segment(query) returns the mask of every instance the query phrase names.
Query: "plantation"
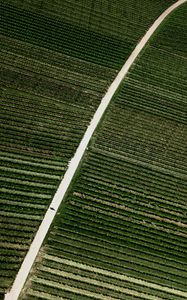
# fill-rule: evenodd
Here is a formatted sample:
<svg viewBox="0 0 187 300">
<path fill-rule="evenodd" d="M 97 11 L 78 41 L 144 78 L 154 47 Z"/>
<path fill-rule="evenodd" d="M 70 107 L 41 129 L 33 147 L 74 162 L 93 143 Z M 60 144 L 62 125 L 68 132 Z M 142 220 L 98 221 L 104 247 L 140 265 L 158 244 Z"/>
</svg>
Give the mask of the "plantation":
<svg viewBox="0 0 187 300">
<path fill-rule="evenodd" d="M 187 6 L 184 5 L 173 13 L 156 33 L 134 65 L 131 69 L 113 100 L 92 139 L 79 171 L 71 188 L 55 219 L 32 270 L 20 299 L 97 299 L 169 299 L 187 299 L 187 207 L 186 196 L 187 192 L 186 137 L 187 130 L 186 117 L 187 104 L 186 100 L 187 92 L 185 78 L 187 68 L 185 47 L 186 41 L 184 35 L 179 45 L 178 36 L 167 34 L 176 30 L 182 35 L 186 27 Z"/>
<path fill-rule="evenodd" d="M 1 203 L 1 245 L 0 250 L 1 254 L 0 291 L 5 291 L 10 287 L 40 223 L 65 172 L 69 161 L 72 157 L 108 85 L 116 74 L 115 70 L 71 56 L 42 47 L 39 38 L 34 46 L 25 31 L 19 26 L 26 26 L 26 12 L 22 13 L 21 21 L 17 10 L 6 6 L 3 10 L 5 18 L 1 28 L 3 34 L 1 38 L 1 60 L 2 64 L 1 73 L 1 144 L 0 148 L 1 154 L 1 189 L 0 193 Z"/>
<path fill-rule="evenodd" d="M 112 36 L 112 38 L 116 37 L 121 40 L 126 41 L 126 39 L 135 40 L 139 39 L 158 16 L 171 5 L 177 1 L 173 0 L 169 0 L 165 1 L 161 0 L 155 0 L 154 2 L 150 0 L 116 0 L 115 2 L 111 0 L 105 1 L 101 0 L 97 1 L 87 0 L 88 1 L 80 0 L 79 1 L 73 0 L 57 0 L 53 1 L 49 0 L 7 0 L 6 3 L 15 5 L 20 8 L 28 10 L 33 12 L 42 13 L 46 16 L 55 18 L 57 20 L 62 20 L 79 28 L 87 29 L 95 32 L 99 32 L 100 34 Z M 67 37 L 71 39 L 71 36 Z"/>
<path fill-rule="evenodd" d="M 164 23 L 131 69 L 113 100 L 92 139 L 76 179 L 58 213 L 36 261 L 20 299 L 102 299 L 186 299 L 186 266 L 187 229 L 186 182 L 186 93 L 185 75 L 187 70 L 186 57 L 186 20 L 187 6 L 183 5 Z M 94 114 L 109 86 L 139 40 L 161 12 L 176 1 L 123 1 L 49 1 L 9 0 L 0 4 L 1 12 L 1 112 L 0 179 L 1 183 L 0 198 L 1 207 L 0 216 L 0 300 L 10 288 L 48 207 L 83 136 Z"/>
</svg>

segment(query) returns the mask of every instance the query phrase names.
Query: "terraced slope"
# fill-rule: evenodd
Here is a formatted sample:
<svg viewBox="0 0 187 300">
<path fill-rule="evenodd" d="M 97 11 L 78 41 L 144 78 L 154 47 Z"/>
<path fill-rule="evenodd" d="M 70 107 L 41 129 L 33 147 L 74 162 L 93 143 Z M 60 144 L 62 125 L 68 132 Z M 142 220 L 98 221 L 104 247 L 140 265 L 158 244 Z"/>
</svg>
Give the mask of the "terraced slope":
<svg viewBox="0 0 187 300">
<path fill-rule="evenodd" d="M 184 5 L 171 15 L 147 47 L 130 72 L 110 106 L 91 143 L 76 179 L 63 204 L 43 246 L 20 299 L 28 300 L 35 299 L 142 299 L 165 299 L 172 300 L 187 299 L 187 205 L 186 132 L 187 92 L 185 81 L 187 64 L 185 43 L 187 42 L 183 33 L 186 29 L 187 5 Z M 178 40 L 179 35 L 183 36 L 183 40 L 179 45 Z M 168 34 L 177 31 L 178 35 Z"/>
<path fill-rule="evenodd" d="M 65 171 L 103 95 L 119 69 L 129 55 L 139 39 L 158 15 L 167 7 L 175 1 L 159 1 L 151 4 L 151 1 L 145 1 L 145 5 L 136 10 L 135 2 L 125 1 L 122 5 L 116 2 L 116 11 L 110 10 L 110 4 L 106 10 L 106 18 L 101 18 L 100 10 L 89 2 L 85 4 L 64 1 L 59 2 L 49 1 L 45 2 L 33 1 L 6 1 L 0 3 L 1 13 L 1 113 L 1 143 L 0 147 L 1 171 L 1 179 L 0 201 L 1 205 L 0 220 L 1 233 L 0 252 L 0 292 L 2 296 L 10 287 L 26 252 Z M 121 7 L 127 12 L 126 17 L 121 19 Z M 77 18 L 70 12 L 77 7 Z M 88 26 L 79 20 L 86 20 Z M 111 23 L 115 25 L 111 31 Z M 150 8 L 145 12 L 145 6 Z"/>
</svg>

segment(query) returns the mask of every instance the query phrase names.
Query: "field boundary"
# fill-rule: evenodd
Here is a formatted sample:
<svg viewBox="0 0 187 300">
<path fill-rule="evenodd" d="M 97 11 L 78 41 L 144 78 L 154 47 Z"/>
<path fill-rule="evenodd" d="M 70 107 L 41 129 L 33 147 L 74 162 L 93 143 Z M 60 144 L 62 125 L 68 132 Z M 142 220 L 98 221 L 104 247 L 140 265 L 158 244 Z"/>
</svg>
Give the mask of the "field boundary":
<svg viewBox="0 0 187 300">
<path fill-rule="evenodd" d="M 139 54 L 151 37 L 155 31 L 170 13 L 182 4 L 184 4 L 187 0 L 179 0 L 174 4 L 164 11 L 156 20 L 143 37 L 137 45 L 125 63 L 108 89 L 94 115 L 92 120 L 89 125 L 77 149 L 74 156 L 70 162 L 67 170 L 57 190 L 38 230 L 23 261 L 23 262 L 18 272 L 14 282 L 9 292 L 5 296 L 4 300 L 17 300 L 27 278 L 38 253 L 48 231 L 59 207 L 63 201 L 65 195 L 79 166 L 85 152 L 91 139 L 94 132 L 105 112 L 112 98 L 119 87 L 130 68 Z"/>
</svg>

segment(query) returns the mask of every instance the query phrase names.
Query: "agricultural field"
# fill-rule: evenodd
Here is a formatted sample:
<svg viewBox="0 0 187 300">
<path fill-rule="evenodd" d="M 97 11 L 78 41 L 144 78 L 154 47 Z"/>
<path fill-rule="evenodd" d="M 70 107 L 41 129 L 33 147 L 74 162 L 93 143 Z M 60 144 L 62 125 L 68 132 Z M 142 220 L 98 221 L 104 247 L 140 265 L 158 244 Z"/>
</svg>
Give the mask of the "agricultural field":
<svg viewBox="0 0 187 300">
<path fill-rule="evenodd" d="M 0 179 L 1 183 L 0 196 L 1 211 L 0 218 L 1 239 L 0 244 L 0 298 L 10 288 L 34 236 L 75 151 L 101 100 L 107 89 L 141 37 L 159 14 L 175 1 L 154 1 L 146 0 L 142 6 L 139 1 L 116 1 L 115 7 L 111 7 L 111 2 L 103 1 L 102 6 L 92 1 L 31 1 L 7 0 L 0 3 L 1 16 L 0 25 L 1 59 L 1 107 L 0 116 L 1 120 L 0 169 Z"/>
<path fill-rule="evenodd" d="M 94 148 L 112 152 L 118 155 L 126 156 L 129 159 L 136 161 L 137 157 L 142 163 L 166 169 L 165 172 L 174 172 L 179 173 L 179 177 L 187 175 L 186 147 L 187 127 L 187 95 L 186 78 L 187 70 L 186 55 L 187 37 L 186 32 L 187 26 L 186 22 L 187 10 L 187 6 L 184 5 L 184 8 L 167 21 L 168 26 L 162 25 L 163 29 L 158 33 L 157 37 L 152 40 L 142 55 L 136 62 L 129 72 L 119 92 L 110 106 L 101 128 L 95 136 L 92 144 Z M 174 33 L 176 38 L 173 38 Z"/>
<path fill-rule="evenodd" d="M 37 229 L 54 194 L 72 156 L 76 149 L 83 134 L 89 123 L 109 80 L 113 75 L 112 71 L 102 67 L 96 80 L 95 66 L 73 59 L 70 64 L 69 58 L 44 52 L 42 57 L 51 54 L 55 64 L 63 58 L 64 66 L 59 67 L 47 65 L 44 61 L 37 61 L 31 57 L 25 59 L 26 51 L 33 52 L 33 46 L 22 48 L 23 44 L 18 43 L 16 53 L 10 52 L 10 48 L 4 39 L 3 43 L 4 51 L 2 56 L 3 60 L 1 78 L 1 143 L 0 147 L 1 173 L 1 190 L 0 194 L 1 210 L 1 244 L 0 249 L 1 271 L 0 288 L 9 287 L 15 275 Z M 40 55 L 40 49 L 36 48 L 34 53 L 38 50 Z M 80 66 L 84 68 L 77 72 Z M 12 44 L 12 39 L 7 42 Z M 22 54 L 18 55 L 18 49 Z M 4 50 L 7 46 L 9 51 Z"/>
<path fill-rule="evenodd" d="M 43 13 L 49 17 L 53 16 L 54 18 L 74 25 L 79 28 L 91 30 L 92 33 L 95 32 L 106 35 L 119 39 L 123 41 L 128 39 L 137 41 L 145 32 L 157 17 L 166 9 L 171 5 L 177 1 L 173 0 L 129 0 L 95 0 L 97 1 L 89 0 L 62 0 L 20 0 L 7 0 L 6 3 L 16 5 L 21 8 L 36 12 Z"/>
<path fill-rule="evenodd" d="M 187 161 L 186 153 L 187 138 L 187 92 L 185 78 L 187 72 L 186 47 L 187 41 L 186 34 L 187 5 L 183 5 L 174 12 L 164 23 L 151 40 L 128 74 L 113 100 L 93 137 L 78 173 L 54 221 L 42 247 L 21 295 L 20 300 L 58 299 L 87 300 L 95 299 L 108 300 L 126 299 L 171 300 L 182 300 L 187 299 Z"/>
<path fill-rule="evenodd" d="M 8 29 L 8 21 L 4 20 L 5 31 L 1 37 L 1 144 L 0 148 L 1 172 L 1 189 L 0 193 L 1 211 L 1 220 L 0 225 L 1 229 L 0 260 L 1 264 L 0 277 L 0 288 L 2 292 L 10 287 L 38 227 L 41 222 L 50 202 L 77 147 L 107 87 L 115 75 L 116 70 L 45 48 L 40 45 L 34 45 L 24 40 L 29 38 L 25 35 L 23 41 L 15 36 L 22 32 L 21 28 L 12 28 L 10 23 L 10 36 Z"/>
</svg>

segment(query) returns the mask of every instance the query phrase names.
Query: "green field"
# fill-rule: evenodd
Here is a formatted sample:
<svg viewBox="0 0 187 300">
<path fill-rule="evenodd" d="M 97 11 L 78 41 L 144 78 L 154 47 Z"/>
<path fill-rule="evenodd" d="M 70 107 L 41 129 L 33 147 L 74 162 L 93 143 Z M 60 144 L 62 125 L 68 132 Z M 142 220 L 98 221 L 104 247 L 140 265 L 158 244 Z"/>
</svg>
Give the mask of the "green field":
<svg viewBox="0 0 187 300">
<path fill-rule="evenodd" d="M 93 138 L 74 182 L 56 218 L 44 243 L 21 296 L 19 300 L 44 299 L 86 299 L 155 299 L 181 300 L 187 298 L 184 294 L 187 290 L 187 183 L 186 139 L 187 133 L 186 114 L 187 110 L 187 92 L 185 78 L 187 69 L 185 32 L 186 32 L 187 5 L 183 5 L 172 14 L 156 33 L 134 65 L 109 107 Z M 176 31 L 177 35 L 169 34 Z"/>
<path fill-rule="evenodd" d="M 171 300 L 171 294 L 145 284 L 138 284 L 137 279 L 186 291 L 186 192 L 186 88 L 185 84 L 186 64 L 186 5 L 171 16 L 131 69 L 120 90 L 113 100 L 103 120 L 93 138 L 79 174 L 61 209 L 39 254 L 40 263 L 35 265 L 27 284 L 22 299 L 68 299 L 104 299 L 109 296 L 115 299 L 149 299 L 153 296 Z M 29 1 L 9 0 L 0 4 L 1 14 L 0 38 L 1 42 L 1 110 L 0 179 L 1 183 L 0 196 L 1 209 L 0 214 L 0 299 L 11 286 L 25 255 L 72 157 L 91 119 L 108 87 L 140 39 L 159 14 L 175 1 L 148 0 L 142 1 L 65 1 Z M 173 299 L 184 299 L 175 295 Z"/>
<path fill-rule="evenodd" d="M 42 13 L 47 17 L 51 17 L 76 26 L 76 28 L 81 28 L 91 30 L 91 32 L 96 32 L 103 35 L 108 35 L 119 40 L 126 41 L 128 39 L 137 41 L 160 14 L 171 5 L 177 1 L 173 0 L 154 0 L 156 1 L 148 0 L 118 0 L 114 1 L 110 0 L 99 0 L 95 1 L 91 0 L 62 0 L 54 0 L 56 1 L 48 0 L 7 0 L 6 3 L 17 5 L 17 7 L 31 11 L 35 13 Z"/>
</svg>

